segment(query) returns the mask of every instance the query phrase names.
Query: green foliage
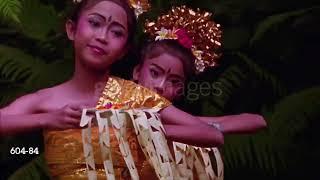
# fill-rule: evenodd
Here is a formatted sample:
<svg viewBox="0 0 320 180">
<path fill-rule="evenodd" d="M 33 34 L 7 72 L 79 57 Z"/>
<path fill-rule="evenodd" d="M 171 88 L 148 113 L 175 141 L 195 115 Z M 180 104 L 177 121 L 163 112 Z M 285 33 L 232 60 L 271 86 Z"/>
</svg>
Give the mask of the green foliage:
<svg viewBox="0 0 320 180">
<path fill-rule="evenodd" d="M 229 66 L 228 67 L 216 80 L 220 85 L 221 94 L 218 96 L 213 97 L 210 101 L 214 101 L 218 108 L 220 109 L 224 109 L 226 105 L 230 100 L 232 98 L 232 94 L 234 93 L 244 84 L 248 77 L 248 74 L 242 70 L 237 64 Z M 205 107 L 204 110 L 206 110 Z"/>
<path fill-rule="evenodd" d="M 0 16 L 3 20 L 8 21 L 8 22 L 13 21 L 17 23 L 20 23 L 19 15 L 22 8 L 22 5 L 20 1 L 18 0 L 1 0 L 0 3 Z"/>
<path fill-rule="evenodd" d="M 9 177 L 9 180 L 18 180 L 22 179 L 27 180 L 39 180 L 50 179 L 49 175 L 48 177 L 49 172 L 45 162 L 44 154 L 41 154 L 41 155 L 34 159 L 30 162 L 19 169 L 13 174 Z"/>
<path fill-rule="evenodd" d="M 5 104 L 11 101 L 16 97 L 45 87 L 51 86 L 67 78 L 72 70 L 72 62 L 70 59 L 71 50 L 65 45 L 61 23 L 63 22 L 61 13 L 59 13 L 54 9 L 52 4 L 44 4 L 37 0 L 30 0 L 26 1 L 1 1 L 0 16 L 6 16 L 7 9 L 15 4 L 21 6 L 21 10 L 15 11 L 15 15 L 20 21 L 16 23 L 9 23 L 1 27 L 0 35 L 6 39 L 0 39 L 0 68 L 0 77 L 1 91 L 0 104 Z"/>
<path fill-rule="evenodd" d="M 276 28 L 279 28 L 280 25 L 294 18 L 298 18 L 314 10 L 319 10 L 320 7 L 310 7 L 312 8 L 308 8 L 300 10 L 292 11 L 274 15 L 268 17 L 264 20 L 258 24 L 255 34 L 253 36 L 250 41 L 251 45 L 255 43 L 261 39 L 268 31 L 273 30 Z"/>
<path fill-rule="evenodd" d="M 310 160 L 308 158 L 317 156 L 317 152 L 311 151 L 305 147 L 314 146 L 312 147 L 319 150 L 319 144 L 311 144 L 306 138 L 305 140 L 302 132 L 308 131 L 311 126 L 315 125 L 317 120 L 320 116 L 319 108 L 320 102 L 320 87 L 310 88 L 281 99 L 275 106 L 273 112 L 265 115 L 265 116 L 268 121 L 268 128 L 262 132 L 253 136 L 235 136 L 227 137 L 223 150 L 226 166 L 236 169 L 245 166 L 250 168 L 248 169 L 262 170 L 269 173 L 269 176 L 275 176 L 281 172 L 291 173 L 291 169 L 298 169 L 303 170 Z"/>
<path fill-rule="evenodd" d="M 283 82 L 282 84 L 278 78 L 278 77 L 256 63 L 251 59 L 244 54 L 240 52 L 237 52 L 236 54 L 248 68 L 249 72 L 252 72 L 253 75 L 258 81 L 268 83 L 270 89 L 268 89 L 276 95 L 280 96 L 280 97 L 286 94 L 286 87 L 285 89 Z"/>
<path fill-rule="evenodd" d="M 15 97 L 24 93 L 29 92 L 52 85 L 62 80 L 59 79 L 65 79 L 65 75 L 63 72 L 66 64 L 62 63 L 55 63 L 49 64 L 45 63 L 45 61 L 27 54 L 18 49 L 0 45 L 0 66 L 1 88 L 1 92 L 0 103 L 5 104 L 11 100 Z M 56 73 L 59 68 L 61 73 Z M 67 71 L 64 72 L 67 73 Z"/>
<path fill-rule="evenodd" d="M 23 8 L 19 17 L 21 20 L 21 22 L 18 27 L 25 36 L 39 41 L 43 41 L 47 39 L 50 34 L 51 33 L 56 32 L 60 29 L 57 28 L 62 28 L 61 23 L 63 21 L 52 5 L 47 5 L 43 4 L 38 0 L 26 0 L 28 1 L 23 1 L 22 6 L 23 4 Z"/>
</svg>

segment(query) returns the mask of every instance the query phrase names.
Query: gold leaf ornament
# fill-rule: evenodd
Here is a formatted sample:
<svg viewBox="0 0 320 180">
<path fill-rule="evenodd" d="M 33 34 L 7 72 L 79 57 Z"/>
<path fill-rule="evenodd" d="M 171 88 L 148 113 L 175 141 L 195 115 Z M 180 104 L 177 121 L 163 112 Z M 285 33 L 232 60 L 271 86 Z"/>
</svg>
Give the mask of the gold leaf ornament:
<svg viewBox="0 0 320 180">
<path fill-rule="evenodd" d="M 211 20 L 212 16 L 212 13 L 203 11 L 190 9 L 185 6 L 178 7 L 173 7 L 168 13 L 158 17 L 156 21 L 151 21 L 147 20 L 145 24 L 145 32 L 150 35 L 151 38 L 155 40 L 172 39 L 177 39 L 175 34 L 177 29 L 183 29 L 187 32 L 188 36 L 192 41 L 192 45 L 191 50 L 196 58 L 195 61 L 196 70 L 198 73 L 204 71 L 208 67 L 212 67 L 216 66 L 218 61 L 221 56 L 221 43 L 222 33 L 220 24 L 218 24 Z"/>
<path fill-rule="evenodd" d="M 137 18 L 143 13 L 148 11 L 149 10 L 151 6 L 148 0 L 128 0 L 128 5 L 129 3 L 130 7 L 134 9 L 135 14 Z M 77 4 L 82 2 L 82 0 L 73 0 L 73 3 Z"/>
</svg>

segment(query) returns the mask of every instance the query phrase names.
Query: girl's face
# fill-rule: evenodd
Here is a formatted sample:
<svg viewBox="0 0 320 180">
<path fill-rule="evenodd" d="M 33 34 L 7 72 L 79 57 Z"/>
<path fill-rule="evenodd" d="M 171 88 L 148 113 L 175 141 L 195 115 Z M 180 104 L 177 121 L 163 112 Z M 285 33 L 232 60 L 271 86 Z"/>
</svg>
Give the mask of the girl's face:
<svg viewBox="0 0 320 180">
<path fill-rule="evenodd" d="M 133 79 L 137 81 L 141 85 L 155 91 L 156 92 L 171 101 L 177 100 L 181 96 L 183 92 L 184 83 L 185 79 L 184 73 L 183 66 L 182 62 L 178 58 L 166 53 L 164 53 L 157 57 L 144 60 L 143 64 L 140 64 L 134 68 Z"/>
<path fill-rule="evenodd" d="M 103 71 L 107 70 L 109 66 L 122 57 L 126 52 L 126 46 L 128 35 L 127 15 L 124 9 L 118 5 L 109 1 L 102 1 L 90 7 L 82 10 L 77 23 L 70 21 L 66 22 L 66 28 L 69 39 L 74 41 L 74 44 L 76 60 L 84 65 L 97 70 Z"/>
</svg>

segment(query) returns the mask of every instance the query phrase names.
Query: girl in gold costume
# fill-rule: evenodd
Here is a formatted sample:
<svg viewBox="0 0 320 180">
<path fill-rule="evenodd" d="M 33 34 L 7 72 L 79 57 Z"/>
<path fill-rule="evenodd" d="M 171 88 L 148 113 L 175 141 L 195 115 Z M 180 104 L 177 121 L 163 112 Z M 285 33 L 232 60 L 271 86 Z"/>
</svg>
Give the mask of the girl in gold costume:
<svg viewBox="0 0 320 180">
<path fill-rule="evenodd" d="M 144 178 L 157 178 L 150 173 L 146 173 L 155 171 L 158 178 L 163 179 L 199 178 L 200 179 L 219 179 L 223 178 L 223 170 L 221 171 L 221 160 L 219 154 L 215 151 L 218 175 L 213 172 L 211 164 L 208 160 L 208 154 L 205 149 L 193 147 L 179 143 L 174 142 L 172 146 L 167 146 L 167 141 L 163 138 L 165 134 L 166 139 L 201 146 L 216 146 L 222 144 L 223 140 L 222 133 L 247 132 L 253 132 L 266 126 L 264 119 L 260 116 L 255 114 L 244 114 L 214 118 L 215 117 L 196 117 L 177 109 L 160 96 L 145 88 L 146 87 L 163 96 L 171 101 L 175 101 L 180 97 L 181 89 L 187 81 L 189 77 L 193 75 L 194 67 L 193 61 L 195 57 L 190 50 L 182 43 L 176 40 L 164 40 L 153 42 L 146 47 L 142 56 L 142 62 L 134 69 L 133 79 L 145 87 L 142 87 L 131 82 L 114 78 L 109 80 L 98 103 L 97 110 L 93 110 L 96 114 L 95 118 L 98 122 L 99 130 L 99 142 L 106 175 L 110 178 L 117 177 L 117 170 L 123 169 L 116 165 L 120 158 L 125 159 L 125 164 L 128 168 L 131 179 Z M 89 178 L 95 179 L 98 175 L 96 156 L 101 156 L 96 152 L 99 146 L 93 142 L 98 140 L 91 140 L 91 135 L 97 134 L 98 132 L 93 132 L 94 128 L 89 127 L 83 135 L 84 150 Z M 124 133 L 131 132 L 128 124 L 134 127 L 135 132 L 132 136 L 137 136 L 139 144 L 147 158 L 142 164 L 137 161 L 135 156 L 137 149 L 133 148 L 130 142 L 131 136 Z M 154 116 L 152 111 L 144 110 L 139 112 L 131 111 L 132 108 L 142 108 L 157 108 L 160 110 L 154 110 L 160 114 L 161 122 Z M 114 141 L 120 148 L 121 156 L 115 159 L 114 155 L 112 137 L 117 136 Z M 85 121 L 84 126 L 93 119 L 87 115 L 81 119 Z M 127 111 L 107 111 L 113 109 L 130 109 Z M 153 171 L 146 163 L 145 165 L 146 160 L 152 164 Z M 174 158 L 171 156 L 170 147 L 174 149 Z M 109 131 L 105 126 L 113 126 L 112 131 Z M 122 113 L 131 115 L 127 118 Z M 188 40 L 186 34 L 184 39 Z"/>
<path fill-rule="evenodd" d="M 156 37 L 159 41 L 153 42 L 146 47 L 142 54 L 142 62 L 135 68 L 133 76 L 134 80 L 140 84 L 158 93 L 171 101 L 173 101 L 180 97 L 181 91 L 188 78 L 194 74 L 194 59 L 196 55 L 192 53 L 190 40 L 184 29 L 168 30 L 162 30 L 158 33 L 164 37 Z M 206 146 L 215 146 L 221 144 L 221 132 L 225 133 L 246 132 L 253 132 L 266 126 L 264 119 L 260 116 L 255 114 L 244 114 L 220 117 L 196 117 L 182 111 L 171 105 L 161 106 L 159 114 L 165 130 L 165 134 L 168 139 L 195 145 Z M 139 141 L 140 146 L 146 151 L 146 144 L 153 144 L 155 149 L 149 147 L 149 151 L 145 154 L 156 171 L 158 178 L 188 178 L 193 177 L 203 179 L 218 179 L 223 177 L 218 169 L 218 176 L 211 176 L 212 173 L 207 169 L 212 169 L 211 165 L 206 164 L 207 160 L 205 156 L 200 156 L 200 160 L 205 166 L 206 171 L 202 174 L 198 172 L 193 175 L 187 173 L 193 170 L 202 166 L 197 164 L 195 168 L 190 168 L 190 164 L 186 165 L 185 161 L 190 161 L 183 155 L 188 154 L 187 150 L 180 154 L 175 151 L 176 158 L 179 156 L 184 156 L 184 158 L 172 159 L 167 147 L 159 153 L 156 146 L 157 142 L 156 138 L 143 133 L 139 126 L 148 126 L 147 121 L 142 125 L 134 121 L 139 121 L 132 115 L 143 116 L 131 111 L 131 119 L 136 131 Z M 128 83 L 125 93 L 120 90 L 124 88 L 116 88 L 113 93 L 109 91 L 112 85 L 108 83 L 104 90 L 97 108 L 102 109 L 118 108 L 122 109 L 143 107 L 154 108 L 158 106 L 152 105 L 150 107 L 150 102 L 157 102 L 158 98 L 151 95 L 149 90 L 137 85 L 130 86 Z M 114 126 L 114 131 L 118 131 L 118 140 L 120 147 L 124 147 L 128 144 L 125 136 L 120 135 L 121 128 L 120 126 L 124 121 L 119 119 L 117 113 L 113 113 L 102 120 L 98 111 L 97 120 L 108 122 Z M 130 148 L 123 148 L 127 150 L 121 151 L 133 179 L 139 176 L 136 170 L 135 162 L 132 161 L 132 154 Z M 92 150 L 85 149 L 87 166 L 92 168 L 90 172 L 95 173 L 94 160 L 93 156 L 89 155 Z M 169 159 L 162 161 L 152 157 L 152 149 L 157 154 L 161 154 L 166 151 L 167 155 L 163 156 Z M 164 162 L 171 173 L 167 174 L 161 174 L 162 170 L 156 167 Z M 106 147 L 100 146 L 106 152 L 110 153 L 110 140 L 106 140 Z M 148 131 L 152 127 L 161 132 L 161 126 L 154 126 L 150 122 Z M 105 162 L 112 164 L 113 160 L 112 156 L 104 158 Z M 106 171 L 113 177 L 114 170 L 105 166 Z M 192 10 L 181 7 L 180 12 L 192 12 Z M 163 21 L 162 23 L 152 23 L 152 26 L 164 25 Z M 89 138 L 85 138 L 84 143 L 90 145 Z M 166 147 L 166 141 L 162 139 L 162 145 Z M 208 124 L 214 127 L 214 129 L 208 129 Z M 199 126 L 203 131 L 197 134 Z M 174 160 L 173 166 L 170 162 L 170 160 Z M 141 177 L 145 177 L 142 170 Z M 172 19 L 173 18 L 167 15 L 165 17 Z M 115 119 L 112 123 L 111 116 Z M 177 13 L 177 9 L 171 11 Z M 124 82 L 115 84 L 126 84 Z M 178 147 L 175 143 L 173 147 Z M 176 17 L 180 17 L 176 13 Z M 106 139 L 110 139 L 108 135 Z M 144 140 L 141 136 L 145 136 Z M 183 145 L 179 147 L 187 147 Z M 154 29 L 160 29 L 159 27 Z M 218 161 L 218 167 L 220 162 Z"/>
<path fill-rule="evenodd" d="M 108 82 L 110 66 L 124 56 L 127 52 L 132 42 L 136 24 L 136 18 L 134 13 L 125 0 L 85 0 L 76 5 L 74 13 L 67 21 L 65 25 L 68 38 L 72 41 L 74 46 L 75 68 L 74 73 L 70 80 L 56 86 L 50 88 L 39 90 L 39 91 L 19 98 L 9 105 L 1 109 L 1 135 L 18 133 L 41 128 L 53 130 L 64 130 L 73 128 L 80 128 L 79 123 L 79 119 L 81 116 L 81 112 L 84 107 L 94 107 L 99 98 L 95 89 L 97 84 Z M 20 119 L 28 119 L 23 121 Z"/>
<path fill-rule="evenodd" d="M 54 178 L 63 179 L 87 179 L 87 175 L 84 171 L 86 166 L 84 160 L 81 136 L 81 128 L 79 124 L 83 107 L 94 107 L 98 99 L 95 86 L 100 83 L 105 83 L 110 78 L 109 71 L 111 65 L 125 55 L 131 44 L 136 22 L 136 16 L 125 0 L 85 0 L 75 5 L 77 6 L 74 14 L 66 23 L 66 31 L 69 39 L 73 41 L 75 61 L 75 72 L 70 80 L 59 85 L 30 94 L 17 99 L 16 101 L 1 110 L 1 135 L 12 134 L 41 128 L 45 129 L 44 133 L 46 150 L 46 157 L 52 177 Z M 118 170 L 126 177 L 126 171 Z M 117 177 L 121 177 L 120 173 Z"/>
<path fill-rule="evenodd" d="M 153 92 L 119 78 L 109 76 L 110 65 L 122 57 L 127 51 L 133 38 L 135 22 L 135 17 L 127 2 L 120 0 L 84 0 L 78 4 L 75 13 L 66 23 L 66 29 L 68 37 L 73 42 L 75 51 L 75 71 L 73 77 L 68 81 L 59 85 L 46 89 L 21 97 L 11 104 L 1 110 L 1 135 L 13 134 L 41 128 L 45 129 L 44 133 L 46 150 L 45 154 L 51 175 L 56 179 L 87 179 L 85 156 L 83 152 L 81 131 L 79 121 L 84 107 L 92 107 L 97 102 L 95 86 L 99 83 L 103 83 L 108 82 L 106 92 L 110 92 L 108 98 L 116 97 L 120 95 L 122 97 L 113 99 L 109 103 L 118 104 L 123 104 L 123 102 L 131 108 L 141 107 L 154 108 L 162 108 L 167 106 L 171 103 Z M 132 149 L 135 163 L 139 171 L 139 176 L 144 177 L 156 177 L 139 149 L 135 136 L 132 130 L 127 132 Z M 111 149 L 113 156 L 114 167 L 114 172 L 116 179 L 126 178 L 130 176 L 119 149 L 115 136 L 110 132 Z M 106 179 L 106 174 L 104 165 L 97 153 L 97 165 L 96 163 L 97 178 Z M 97 128 L 92 128 L 92 134 L 95 134 L 92 141 L 94 147 L 98 145 Z M 132 86 L 132 90 L 127 89 Z M 100 148 L 94 148 L 96 151 Z"/>
<path fill-rule="evenodd" d="M 165 133 L 169 139 L 201 146 L 218 145 L 223 143 L 223 137 L 217 126 L 211 127 L 187 114 L 183 114 L 177 118 L 169 118 L 178 111 L 167 110 L 172 103 L 150 90 L 131 82 L 115 77 L 109 76 L 108 71 L 111 64 L 124 55 L 132 37 L 135 18 L 125 2 L 109 0 L 107 1 L 89 0 L 80 2 L 77 12 L 66 24 L 67 33 L 70 40 L 74 41 L 76 65 L 74 76 L 71 80 L 58 86 L 43 90 L 36 93 L 22 97 L 9 106 L 1 110 L 2 114 L 1 120 L 9 120 L 2 132 L 3 134 L 21 132 L 27 129 L 43 128 L 47 129 L 44 133 L 46 149 L 45 153 L 51 176 L 58 179 L 86 179 L 90 178 L 99 179 L 121 179 L 134 178 L 149 179 L 170 177 L 174 178 L 180 177 L 188 172 L 184 177 L 191 177 L 209 179 L 215 176 L 194 176 L 191 168 L 181 168 L 175 171 L 186 169 L 177 176 L 177 172 L 171 172 L 171 176 L 161 176 L 167 173 L 157 171 L 157 164 L 150 154 L 141 151 L 140 147 L 143 143 L 137 137 L 133 123 L 129 124 L 123 129 L 119 129 L 125 131 L 125 143 L 120 140 L 116 128 L 111 126 L 109 131 L 105 129 L 108 133 L 108 143 L 101 142 L 101 126 L 94 126 L 88 129 L 80 130 L 79 119 L 83 108 L 92 106 L 98 99 L 93 99 L 95 91 L 95 85 L 100 82 L 107 82 L 97 106 L 97 110 L 110 109 L 154 108 L 163 109 L 161 117 L 168 123 L 175 122 L 170 125 L 164 124 Z M 129 147 L 131 160 L 124 159 L 123 150 L 123 143 Z M 19 120 L 22 114 L 28 114 L 23 117 L 31 120 L 17 126 L 18 118 L 15 114 L 19 114 Z M 176 121 L 184 117 L 190 118 L 190 127 Z M 169 96 L 149 86 L 153 90 L 171 100 Z M 104 111 L 103 118 L 109 117 L 109 111 Z M 90 167 L 90 158 L 94 157 L 94 165 Z M 82 119 L 93 115 L 82 114 Z M 204 159 L 196 161 L 207 165 Z M 75 98 L 88 101 L 75 102 Z M 93 135 L 90 139 L 85 137 L 89 134 Z M 83 143 L 91 148 L 83 148 Z M 133 162 L 134 168 L 127 166 Z M 114 168 L 109 173 L 110 165 Z M 169 157 L 166 162 L 174 160 Z M 200 169 L 196 174 L 201 175 Z M 170 150 L 166 149 L 168 153 L 170 157 Z M 136 75 L 142 71 L 137 70 Z M 200 152 L 205 154 L 204 149 Z M 136 115 L 134 112 L 129 115 Z M 161 123 L 157 127 L 162 127 Z M 219 178 L 224 177 L 220 174 Z M 171 170 L 176 168 L 172 166 Z M 202 172 L 202 175 L 208 172 Z"/>
</svg>

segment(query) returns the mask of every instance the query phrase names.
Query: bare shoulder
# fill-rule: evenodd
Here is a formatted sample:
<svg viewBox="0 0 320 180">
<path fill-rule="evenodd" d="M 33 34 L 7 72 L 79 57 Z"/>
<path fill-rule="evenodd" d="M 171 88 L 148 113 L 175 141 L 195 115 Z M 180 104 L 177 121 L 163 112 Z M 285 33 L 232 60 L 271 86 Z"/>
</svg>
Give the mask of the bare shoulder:
<svg viewBox="0 0 320 180">
<path fill-rule="evenodd" d="M 57 87 L 53 87 L 51 88 L 43 89 L 36 92 L 30 94 L 24 95 L 18 98 L 17 99 L 7 106 L 1 109 L 2 113 L 9 114 L 22 114 L 35 113 L 41 109 L 48 100 L 49 102 L 51 98 L 52 100 L 55 93 L 54 93 L 56 88 L 59 88 Z"/>
</svg>

